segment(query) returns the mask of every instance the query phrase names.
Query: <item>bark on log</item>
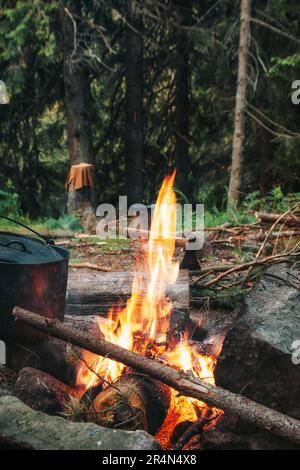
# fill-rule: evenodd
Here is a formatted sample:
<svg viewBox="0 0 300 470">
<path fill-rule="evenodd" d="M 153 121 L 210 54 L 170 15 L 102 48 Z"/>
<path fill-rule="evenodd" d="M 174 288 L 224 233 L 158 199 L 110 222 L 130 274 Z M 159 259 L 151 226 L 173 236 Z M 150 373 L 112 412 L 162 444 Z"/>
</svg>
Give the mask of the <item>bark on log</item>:
<svg viewBox="0 0 300 470">
<path fill-rule="evenodd" d="M 256 212 L 255 215 L 258 220 L 262 222 L 273 223 L 277 221 L 282 215 L 283 214 L 272 214 L 261 212 Z M 285 224 L 291 226 L 300 226 L 300 217 L 295 215 L 290 214 L 283 217 L 281 219 L 279 223 Z"/>
<path fill-rule="evenodd" d="M 99 393 L 94 402 L 94 408 L 99 414 L 99 425 L 109 425 L 109 427 L 131 430 L 140 429 L 147 431 L 154 436 L 163 423 L 168 411 L 171 401 L 171 393 L 170 388 L 161 382 L 152 379 L 148 376 L 140 374 L 125 374 L 118 379 L 112 386 Z"/>
<path fill-rule="evenodd" d="M 75 315 L 78 314 L 82 315 L 105 314 L 114 305 L 118 303 L 121 307 L 125 307 L 127 299 L 131 296 L 133 279 L 135 274 L 134 272 L 119 272 L 103 273 L 85 269 L 75 270 L 70 268 L 68 282 L 68 289 L 66 309 L 66 313 Z M 173 304 L 174 308 L 184 312 L 189 312 L 189 278 L 188 271 L 182 270 L 179 274 L 176 284 L 170 287 L 168 294 Z"/>
<path fill-rule="evenodd" d="M 75 328 L 80 331 L 84 331 L 93 334 L 94 331 L 99 332 L 98 322 L 101 324 L 108 324 L 111 320 L 95 315 L 65 315 L 64 324 L 69 326 Z"/>
<path fill-rule="evenodd" d="M 76 331 L 57 320 L 51 320 L 15 306 L 13 313 L 16 319 L 45 333 L 71 343 L 98 355 L 108 357 L 124 364 L 139 372 L 161 381 L 178 391 L 183 395 L 195 398 L 208 404 L 222 409 L 238 417 L 267 431 L 285 438 L 300 445 L 300 421 L 285 415 L 275 410 L 268 408 L 240 395 L 228 391 L 219 387 L 211 385 L 193 376 L 164 365 L 159 362 L 137 354 L 104 340 L 95 339 L 89 334 Z"/>
</svg>

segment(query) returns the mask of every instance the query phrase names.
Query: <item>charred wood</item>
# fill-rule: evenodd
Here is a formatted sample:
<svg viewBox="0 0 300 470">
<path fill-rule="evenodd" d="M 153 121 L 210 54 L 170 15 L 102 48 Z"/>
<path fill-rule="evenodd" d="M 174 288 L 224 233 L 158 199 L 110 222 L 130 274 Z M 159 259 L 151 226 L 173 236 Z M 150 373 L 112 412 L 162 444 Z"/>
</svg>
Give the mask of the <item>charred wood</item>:
<svg viewBox="0 0 300 470">
<path fill-rule="evenodd" d="M 171 400 L 171 393 L 170 388 L 162 383 L 147 376 L 139 374 L 125 374 L 118 379 L 113 385 L 100 393 L 94 401 L 94 407 L 98 415 L 100 424 L 115 428 L 132 430 L 137 429 L 142 429 L 154 435 L 162 425 L 168 411 Z"/>
</svg>

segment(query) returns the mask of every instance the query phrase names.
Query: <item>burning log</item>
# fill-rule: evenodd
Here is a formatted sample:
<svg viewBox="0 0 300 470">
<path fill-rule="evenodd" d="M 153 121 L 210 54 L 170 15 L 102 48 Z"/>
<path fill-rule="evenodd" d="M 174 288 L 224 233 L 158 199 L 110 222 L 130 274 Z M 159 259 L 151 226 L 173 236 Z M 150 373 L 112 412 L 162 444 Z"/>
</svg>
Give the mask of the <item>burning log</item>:
<svg viewBox="0 0 300 470">
<path fill-rule="evenodd" d="M 169 330 L 167 336 L 167 340 L 170 346 L 174 346 L 179 343 L 184 333 L 190 325 L 190 319 L 188 313 L 175 309 L 173 309 L 170 318 Z"/>
<path fill-rule="evenodd" d="M 281 215 L 283 214 L 272 214 L 261 212 L 256 212 L 255 215 L 256 217 L 260 222 L 273 223 L 279 220 L 280 219 L 279 223 L 283 223 L 290 226 L 300 226 L 300 217 L 293 214 Z"/>
<path fill-rule="evenodd" d="M 147 376 L 139 374 L 126 374 L 122 376 L 110 387 L 101 392 L 94 401 L 94 408 L 98 414 L 99 420 L 99 424 L 115 428 L 131 430 L 142 429 L 154 436 L 163 423 L 168 411 L 171 400 L 171 393 L 170 388 L 162 383 Z"/>
<path fill-rule="evenodd" d="M 75 393 L 73 389 L 54 377 L 42 371 L 28 367 L 21 369 L 15 386 L 15 390 L 20 398 L 28 405 L 37 410 L 52 414 L 62 411 L 64 401 L 71 395 Z"/>
<path fill-rule="evenodd" d="M 100 356 L 104 356 L 126 365 L 137 371 L 148 375 L 154 379 L 158 380 L 178 391 L 183 395 L 203 401 L 210 406 L 217 407 L 267 431 L 285 438 L 300 445 L 300 421 L 257 403 L 243 396 L 228 391 L 219 387 L 211 385 L 203 380 L 198 379 L 191 374 L 187 374 L 140 355 L 104 340 L 96 339 L 88 334 L 74 330 L 57 320 L 51 320 L 15 306 L 13 313 L 16 319 L 34 328 L 47 334 L 69 342 Z"/>
<path fill-rule="evenodd" d="M 195 423 L 191 423 L 190 426 L 186 427 L 186 429 L 174 446 L 174 450 L 182 450 L 184 447 L 190 440 L 193 436 L 197 435 L 202 433 L 203 428 L 213 421 L 213 416 L 210 416 L 210 409 L 206 408 L 199 419 Z"/>
</svg>

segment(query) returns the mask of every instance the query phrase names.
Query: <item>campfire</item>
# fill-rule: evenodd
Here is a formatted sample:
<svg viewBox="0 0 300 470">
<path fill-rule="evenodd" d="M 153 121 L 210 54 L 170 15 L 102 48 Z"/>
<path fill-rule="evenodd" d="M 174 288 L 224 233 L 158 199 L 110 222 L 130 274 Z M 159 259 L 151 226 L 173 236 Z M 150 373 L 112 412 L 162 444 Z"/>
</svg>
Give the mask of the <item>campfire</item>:
<svg viewBox="0 0 300 470">
<path fill-rule="evenodd" d="M 132 293 L 125 308 L 115 306 L 110 309 L 107 322 L 98 321 L 98 335 L 114 344 L 169 365 L 183 372 L 189 372 L 209 383 L 214 384 L 213 372 L 215 368 L 217 353 L 207 356 L 200 353 L 195 342 L 191 341 L 192 332 L 187 325 L 175 337 L 170 326 L 174 308 L 167 294 L 169 287 L 177 281 L 179 270 L 179 263 L 173 260 L 175 247 L 176 231 L 176 196 L 173 188 L 175 173 L 165 178 L 161 187 L 154 210 L 149 239 L 142 241 L 142 253 L 137 262 L 136 271 L 132 286 Z M 104 390 L 95 399 L 94 406 L 105 415 L 105 405 L 117 406 L 112 397 L 116 398 L 118 387 L 126 390 L 126 376 L 128 376 L 127 385 L 138 388 L 139 382 L 144 380 L 143 376 L 134 375 L 134 381 L 131 371 L 122 364 L 110 359 L 101 357 L 83 350 L 82 359 L 79 363 L 76 388 L 78 397 L 82 397 L 90 389 L 102 384 Z M 165 418 L 155 436 L 164 447 L 168 447 L 174 430 L 182 423 L 192 423 L 197 421 L 201 415 L 205 415 L 209 421 L 214 420 L 223 412 L 215 408 L 209 408 L 202 402 L 191 398 L 180 396 L 171 388 Z M 134 389 L 128 401 L 139 402 Z M 114 425 L 123 426 L 115 415 L 111 420 Z M 144 426 L 148 431 L 151 427 L 148 423 Z M 152 410 L 146 410 L 147 415 L 151 414 Z M 135 425 L 142 425 L 142 420 Z M 156 384 L 153 389 L 161 386 Z"/>
<path fill-rule="evenodd" d="M 24 305 L 15 307 L 9 319 L 18 332 L 23 335 L 21 344 L 11 336 L 9 344 L 10 366 L 19 373 L 14 390 L 28 406 L 51 415 L 61 412 L 66 419 L 55 417 L 66 430 L 72 422 L 83 435 L 92 422 L 97 436 L 89 448 L 98 448 L 98 443 L 106 440 L 103 446 L 110 449 L 112 436 L 120 436 L 121 442 L 115 442 L 113 448 L 126 448 L 128 436 L 143 436 L 151 448 L 182 449 L 218 448 L 220 435 L 227 434 L 229 445 L 238 448 L 249 445 L 248 428 L 240 433 L 241 422 L 300 445 L 300 425 L 292 410 L 286 415 L 264 402 L 271 399 L 261 383 L 261 355 L 266 353 L 273 358 L 274 345 L 265 346 L 270 337 L 267 326 L 275 331 L 276 317 L 263 310 L 267 302 L 260 290 L 253 290 L 255 308 L 246 304 L 246 311 L 237 321 L 230 319 L 232 327 L 228 331 L 227 318 L 222 318 L 222 332 L 226 326 L 225 335 L 215 328 L 205 337 L 205 330 L 189 314 L 190 297 L 188 272 L 180 270 L 175 251 L 176 244 L 185 245 L 176 233 L 176 197 L 173 188 L 175 172 L 164 180 L 157 199 L 147 239 L 142 239 L 135 247 L 138 251 L 134 272 L 108 272 L 95 274 L 90 270 L 69 271 L 67 306 L 63 322 L 49 311 L 49 303 L 33 312 Z M 256 401 L 243 395 L 248 386 L 250 373 L 262 398 Z M 285 365 L 281 367 L 281 374 L 287 373 L 286 377 L 295 376 L 294 364 L 287 355 L 280 352 Z M 27 414 L 32 412 L 21 403 L 12 402 L 10 409 Z M 266 327 L 265 337 L 257 339 L 257 325 Z M 264 279 L 284 279 L 277 274 L 266 273 Z M 143 430 L 147 433 L 124 434 L 123 430 Z M 277 302 L 278 318 L 282 321 L 281 303 Z M 296 378 L 292 384 L 292 398 L 299 382 Z M 279 382 L 276 375 L 273 386 L 277 395 Z M 260 260 L 242 265 L 248 270 Z M 286 287 L 283 283 L 283 303 L 287 298 Z M 215 279 L 223 279 L 226 273 L 222 271 Z M 229 275 L 241 267 L 229 268 Z M 289 297 L 293 303 L 295 294 L 293 290 Z M 225 380 L 229 381 L 228 389 L 222 386 Z M 73 448 L 74 442 L 69 442 L 65 448 Z M 31 328 L 24 337 L 24 326 Z M 60 277 L 60 265 L 54 264 Z M 127 445 L 133 449 L 136 445 L 136 441 Z M 278 254 L 268 258 L 277 260 Z M 244 441 L 238 441 L 244 432 Z M 41 415 L 33 415 L 37 421 Z M 289 311 L 293 314 L 294 303 Z M 253 368 L 253 357 L 257 362 Z M 7 403 L 11 397 L 4 397 Z M 20 253 L 25 256 L 24 248 Z"/>
</svg>

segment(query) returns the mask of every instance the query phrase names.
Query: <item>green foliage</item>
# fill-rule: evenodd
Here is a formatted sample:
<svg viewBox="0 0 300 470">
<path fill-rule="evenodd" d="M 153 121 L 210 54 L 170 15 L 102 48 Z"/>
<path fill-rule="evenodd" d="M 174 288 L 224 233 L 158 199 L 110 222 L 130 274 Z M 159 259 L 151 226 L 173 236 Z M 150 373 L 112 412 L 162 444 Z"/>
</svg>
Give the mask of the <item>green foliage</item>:
<svg viewBox="0 0 300 470">
<path fill-rule="evenodd" d="M 11 217 L 17 215 L 19 212 L 19 198 L 17 194 L 16 193 L 8 192 L 1 190 L 0 191 L 0 215 Z"/>
<path fill-rule="evenodd" d="M 48 232 L 55 233 L 55 231 L 70 232 L 79 232 L 83 230 L 78 219 L 74 216 L 68 216 L 66 215 L 57 219 L 50 218 L 33 220 L 27 217 L 20 216 L 14 212 L 8 212 L 6 215 L 19 222 L 35 230 L 39 233 L 43 234 L 47 234 Z M 11 230 L 22 233 L 27 235 L 30 234 L 26 229 L 21 227 L 14 223 L 0 218 L 0 226 L 2 230 Z M 0 215 L 4 215 L 2 211 Z"/>
<path fill-rule="evenodd" d="M 237 286 L 218 291 L 211 289 L 203 289 L 200 296 L 209 298 L 217 306 L 232 309 L 240 307 L 245 299 L 246 293 L 241 287 Z"/>
<path fill-rule="evenodd" d="M 300 56 L 299 52 L 289 56 L 283 57 L 271 57 L 271 66 L 268 71 L 268 75 L 271 77 L 279 77 L 285 81 L 290 74 L 300 70 Z"/>
<path fill-rule="evenodd" d="M 241 207 L 241 211 L 255 211 L 253 210 L 268 212 L 285 212 L 295 203 L 300 200 L 300 193 L 295 193 L 284 195 L 280 186 L 275 186 L 277 187 L 272 188 L 268 195 L 262 198 L 258 191 L 255 191 L 246 196 Z"/>
<path fill-rule="evenodd" d="M 261 196 L 259 191 L 254 191 L 250 193 L 244 198 L 242 203 L 238 210 L 234 211 L 219 211 L 218 209 L 210 210 L 205 210 L 204 215 L 205 227 L 215 227 L 227 223 L 229 223 L 234 226 L 253 223 L 257 221 L 254 215 L 254 211 L 260 211 L 272 213 L 279 213 L 287 211 L 291 206 L 300 200 L 300 193 L 293 193 L 284 195 L 280 186 L 276 186 L 264 197 Z"/>
<path fill-rule="evenodd" d="M 82 227 L 78 219 L 74 216 L 65 215 L 65 216 L 55 219 L 52 218 L 45 220 L 44 225 L 45 229 L 46 229 L 50 231 L 61 229 L 59 230 L 73 231 L 71 232 L 81 231 Z"/>
<path fill-rule="evenodd" d="M 252 222 L 256 221 L 255 217 L 247 210 L 227 211 L 219 211 L 216 209 L 213 211 L 205 211 L 204 216 L 205 223 L 205 227 L 214 227 L 222 225 L 226 223 L 230 223 L 230 225 L 235 226 L 252 223 Z"/>
</svg>

